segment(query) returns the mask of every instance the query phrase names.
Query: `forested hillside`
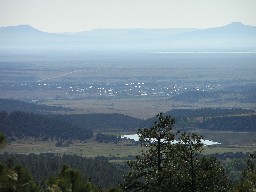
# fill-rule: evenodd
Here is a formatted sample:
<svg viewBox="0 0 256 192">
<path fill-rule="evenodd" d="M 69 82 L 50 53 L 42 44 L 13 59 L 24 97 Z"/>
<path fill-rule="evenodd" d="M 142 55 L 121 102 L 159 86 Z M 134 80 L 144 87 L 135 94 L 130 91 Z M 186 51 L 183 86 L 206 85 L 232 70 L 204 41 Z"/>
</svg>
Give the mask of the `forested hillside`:
<svg viewBox="0 0 256 192">
<path fill-rule="evenodd" d="M 2 110 L 6 109 L 10 106 L 6 113 L 5 111 L 0 112 L 0 130 L 5 134 L 9 141 L 18 138 L 22 138 L 31 137 L 46 140 L 52 138 L 60 141 L 55 145 L 64 147 L 63 140 L 86 140 L 92 137 L 94 132 L 104 132 L 102 133 L 97 133 L 95 139 L 99 142 L 108 142 L 117 143 L 121 140 L 115 134 L 111 135 L 105 134 L 104 131 L 130 131 L 135 133 L 138 128 L 147 127 L 151 126 L 156 119 L 155 117 L 144 120 L 117 113 L 111 114 L 67 114 L 63 115 L 57 114 L 52 114 L 51 111 L 56 110 L 63 110 L 65 109 L 33 104 L 25 102 L 12 100 L 0 99 L 0 105 Z M 166 112 L 165 114 L 175 117 L 175 124 L 174 128 L 190 131 L 197 129 L 213 131 L 247 132 L 256 132 L 256 115 L 254 110 L 249 110 L 238 108 L 202 108 L 198 109 L 174 109 Z M 34 113 L 29 113 L 25 111 L 31 111 Z M 24 112 L 16 111 L 20 109 Z"/>
<path fill-rule="evenodd" d="M 255 113 L 255 111 L 254 110 L 250 110 L 239 108 L 200 108 L 198 109 L 174 109 L 165 113 L 165 114 L 170 115 L 176 118 L 180 118 L 199 117 L 209 117 L 224 116 L 237 115 L 242 114 Z"/>
<path fill-rule="evenodd" d="M 75 126 L 82 127 L 86 127 L 87 129 L 96 130 L 109 130 L 113 129 L 126 130 L 132 130 L 136 131 L 138 128 L 142 126 L 144 121 L 139 119 L 135 118 L 129 116 L 116 113 L 112 114 L 86 114 L 66 115 L 58 115 L 54 116 L 59 120 L 68 122 Z"/>
<path fill-rule="evenodd" d="M 71 111 L 71 109 L 64 108 L 59 106 L 52 106 L 42 105 L 17 100 L 9 99 L 0 99 L 0 107 L 1 111 L 11 112 L 18 111 L 33 113 L 41 114 L 45 114 L 53 112 L 62 111 Z"/>
<path fill-rule="evenodd" d="M 38 154 L 40 155 L 32 154 L 27 155 L 17 154 L 0 154 L 0 162 L 5 162 L 11 164 L 19 164 L 23 166 L 28 169 L 31 173 L 35 181 L 39 182 L 46 180 L 50 176 L 56 176 L 61 169 L 63 165 L 68 165 L 68 166 L 78 170 L 85 176 L 88 178 L 91 178 L 92 182 L 93 182 L 102 187 L 108 187 L 117 185 L 118 183 L 122 181 L 122 177 L 124 173 L 123 169 L 119 168 L 113 164 L 109 163 L 107 159 L 103 157 L 97 157 L 93 159 L 77 156 L 69 156 L 65 155 L 63 156 L 59 156 L 51 154 Z"/>
<path fill-rule="evenodd" d="M 176 122 L 175 127 L 181 129 L 199 128 L 201 129 L 215 131 L 219 131 L 250 132 L 256 132 L 256 126 L 255 128 L 256 123 L 255 110 L 250 110 L 238 108 L 201 108 L 199 109 L 174 109 L 165 113 L 165 114 L 170 116 L 175 117 Z M 146 128 L 151 125 L 156 119 L 155 117 L 149 119 L 145 120 L 144 124 Z"/>
<path fill-rule="evenodd" d="M 17 112 L 8 113 L 4 112 L 0 112 L 0 129 L 6 136 L 11 137 L 16 137 L 20 138 L 24 137 L 47 138 L 75 139 L 86 140 L 92 136 L 93 132 L 85 127 L 78 127 L 74 126 L 67 122 L 56 119 L 51 116 L 41 115 L 31 113 Z"/>
<path fill-rule="evenodd" d="M 171 186 L 174 191 L 182 191 L 186 192 L 205 191 L 237 191 L 255 189 L 255 164 L 256 156 L 255 152 L 251 154 L 243 154 L 203 155 L 204 144 L 202 142 L 202 136 L 196 133 L 182 131 L 178 133 L 172 130 L 176 120 L 170 116 L 165 116 L 161 113 L 156 116 L 156 120 L 150 128 L 139 128 L 138 132 L 143 150 L 140 155 L 130 156 L 131 161 L 128 161 L 128 167 L 121 163 L 113 164 L 109 163 L 107 158 L 96 156 L 92 159 L 74 155 L 58 155 L 47 153 L 37 155 L 35 154 L 24 155 L 18 154 L 4 154 L 0 155 L 0 175 L 3 179 L 0 183 L 7 191 L 24 188 L 24 191 L 46 191 L 54 188 L 66 191 L 79 191 L 87 189 L 90 186 L 95 188 L 90 191 L 101 191 L 100 187 L 105 189 L 113 186 L 117 191 L 168 191 Z M 79 139 L 84 140 L 88 137 L 81 132 L 81 128 L 72 125 L 70 119 L 60 119 L 66 116 L 42 115 L 20 112 L 0 112 L 1 129 L 8 133 L 8 136 L 23 137 L 29 136 L 34 137 L 43 137 L 69 139 Z M 227 124 L 223 123 L 222 130 L 231 125 L 239 127 L 245 124 L 250 128 L 255 124 L 249 124 L 255 121 L 255 117 L 252 110 L 249 112 L 238 109 L 229 111 L 214 109 L 209 109 L 209 112 L 203 117 L 199 117 L 200 121 L 195 121 L 194 125 L 206 127 L 211 130 L 210 123 L 214 124 L 216 119 L 221 118 L 228 119 Z M 100 133 L 96 134 L 96 140 L 103 142 L 112 138 Z M 191 114 L 189 119 L 199 118 Z M 237 159 L 231 159 L 232 155 L 238 157 Z M 122 189 L 117 187 L 120 182 Z M 91 134 L 88 138 L 92 135 L 92 131 L 86 130 Z M 242 159 L 248 156 L 247 161 Z M 202 124 L 209 121 L 207 125 Z M 12 178 L 9 181 L 10 173 Z M 231 120 L 235 124 L 230 124 Z M 215 157 L 220 157 L 221 161 Z M 32 176 L 28 175 L 30 171 Z M 236 122 L 237 118 L 240 123 Z M 215 126 L 220 127 L 217 123 Z M 44 123 L 47 127 L 43 127 Z M 200 109 L 198 113 L 200 116 Z"/>
<path fill-rule="evenodd" d="M 216 117 L 205 119 L 202 123 L 198 123 L 198 127 L 204 129 L 206 129 L 214 131 L 226 131 L 245 132 L 256 132 L 256 115 L 252 115 L 250 116 L 236 116 L 220 117 Z"/>
<path fill-rule="evenodd" d="M 120 114 L 88 114 L 66 115 L 51 115 L 53 114 L 43 115 L 16 111 L 8 113 L 3 111 L 0 114 L 0 130 L 8 137 L 16 137 L 20 138 L 25 137 L 46 138 L 74 139 L 85 140 L 91 138 L 93 134 L 93 131 L 108 131 L 112 130 L 132 131 L 136 132 L 138 128 L 151 126 L 155 119 L 155 118 L 144 120 L 139 119 Z M 203 109 L 176 109 L 166 112 L 165 114 L 175 117 L 176 123 L 175 127 L 179 129 L 185 129 L 198 128 L 206 130 L 217 131 L 251 132 L 255 132 L 256 118 L 254 110 L 235 109 L 201 108 Z"/>
</svg>

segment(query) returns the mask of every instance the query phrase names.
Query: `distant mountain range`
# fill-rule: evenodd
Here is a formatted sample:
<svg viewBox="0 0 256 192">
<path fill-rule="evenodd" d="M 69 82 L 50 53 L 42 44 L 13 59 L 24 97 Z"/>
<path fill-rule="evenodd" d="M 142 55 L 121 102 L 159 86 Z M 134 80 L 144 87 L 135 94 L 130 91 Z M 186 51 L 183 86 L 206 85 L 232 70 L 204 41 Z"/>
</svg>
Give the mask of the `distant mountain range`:
<svg viewBox="0 0 256 192">
<path fill-rule="evenodd" d="M 235 22 L 225 26 L 205 29 L 182 28 L 164 29 L 99 29 L 88 31 L 73 33 L 49 33 L 40 31 L 28 25 L 24 25 L 5 27 L 0 27 L 0 50 L 111 50 L 147 50 L 163 52 L 164 51 L 256 51 L 256 26 L 245 25 L 239 22 Z"/>
</svg>

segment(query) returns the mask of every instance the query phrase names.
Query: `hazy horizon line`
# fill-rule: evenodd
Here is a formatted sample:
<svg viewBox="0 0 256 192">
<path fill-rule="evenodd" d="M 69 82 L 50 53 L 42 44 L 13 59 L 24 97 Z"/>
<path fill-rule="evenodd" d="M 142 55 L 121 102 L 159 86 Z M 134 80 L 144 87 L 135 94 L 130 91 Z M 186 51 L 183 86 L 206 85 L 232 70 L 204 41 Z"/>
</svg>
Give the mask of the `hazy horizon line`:
<svg viewBox="0 0 256 192">
<path fill-rule="evenodd" d="M 232 21 L 234 22 L 230 22 L 224 25 L 208 27 L 207 28 L 203 28 L 185 27 L 160 27 L 156 28 L 150 27 L 126 27 L 104 28 L 105 27 L 99 28 L 94 28 L 86 30 L 71 32 L 72 31 L 54 32 L 44 31 L 38 28 L 33 26 L 34 25 L 26 24 L 12 25 L 4 26 L 0 26 L 0 28 L 16 27 L 23 26 L 27 26 L 35 29 L 42 32 L 49 33 L 59 34 L 66 33 L 74 34 L 75 33 L 88 32 L 96 30 L 152 30 L 177 29 L 188 29 L 201 30 L 214 28 L 223 27 L 232 24 L 241 24 L 245 26 L 249 26 L 256 27 L 255 25 L 251 25 L 245 24 L 242 22 L 236 21 Z"/>
</svg>

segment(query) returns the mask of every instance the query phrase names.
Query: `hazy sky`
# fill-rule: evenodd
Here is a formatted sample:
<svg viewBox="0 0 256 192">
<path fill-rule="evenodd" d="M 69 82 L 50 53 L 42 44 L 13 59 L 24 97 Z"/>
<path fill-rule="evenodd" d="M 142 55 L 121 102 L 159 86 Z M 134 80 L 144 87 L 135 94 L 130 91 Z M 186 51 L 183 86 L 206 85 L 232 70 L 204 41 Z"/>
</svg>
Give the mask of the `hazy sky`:
<svg viewBox="0 0 256 192">
<path fill-rule="evenodd" d="M 0 0 L 0 26 L 5 26 L 27 24 L 32 26 L 40 30 L 50 32 L 68 32 L 83 31 L 98 28 L 187 28 L 206 28 L 225 25 L 234 21 L 242 22 L 249 25 L 256 25 L 256 0 Z"/>
</svg>

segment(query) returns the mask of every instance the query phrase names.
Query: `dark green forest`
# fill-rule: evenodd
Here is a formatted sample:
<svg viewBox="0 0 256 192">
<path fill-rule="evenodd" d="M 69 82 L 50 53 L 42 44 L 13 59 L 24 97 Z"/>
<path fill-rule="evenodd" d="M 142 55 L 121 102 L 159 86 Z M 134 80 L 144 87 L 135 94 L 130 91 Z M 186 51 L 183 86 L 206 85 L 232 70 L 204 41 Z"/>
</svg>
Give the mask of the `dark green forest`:
<svg viewBox="0 0 256 192">
<path fill-rule="evenodd" d="M 252 115 L 248 116 L 235 116 L 221 117 L 217 117 L 209 118 L 205 119 L 202 123 L 198 123 L 198 127 L 203 129 L 207 127 L 208 130 L 217 131 L 228 131 L 247 132 L 255 132 L 256 130 L 255 126 L 256 124 L 256 115 Z"/>
<path fill-rule="evenodd" d="M 51 112 L 64 111 L 71 111 L 71 109 L 65 108 L 58 106 L 53 106 L 41 105 L 18 100 L 8 99 L 0 99 L 0 107 L 1 111 L 11 112 L 16 111 L 21 111 L 30 113 L 43 114 L 47 114 Z"/>
<path fill-rule="evenodd" d="M 0 130 L 8 137 L 14 137 L 21 138 L 25 137 L 44 138 L 52 138 L 71 139 L 75 139 L 86 140 L 92 136 L 92 131 L 84 127 L 82 128 L 76 127 L 69 123 L 61 121 L 57 119 L 50 115 L 46 116 L 47 115 L 43 115 L 21 112 L 18 111 L 10 113 L 4 112 L 0 112 Z"/>
<path fill-rule="evenodd" d="M 43 114 L 38 112 L 38 108 L 33 104 L 27 104 L 23 102 L 20 111 L 13 110 L 0 112 L 0 137 L 0 150 L 7 143 L 18 138 L 26 139 L 27 137 L 44 140 L 55 139 L 61 142 L 55 144 L 62 146 L 73 140 L 85 141 L 94 135 L 95 140 L 101 143 L 117 143 L 122 140 L 115 135 L 108 135 L 103 131 L 137 131 L 140 136 L 140 143 L 143 149 L 140 155 L 130 157 L 128 163 L 110 163 L 111 158 L 102 157 L 88 158 L 75 155 L 60 155 L 47 153 L 43 154 L 0 154 L 0 192 L 27 191 L 102 191 L 178 191 L 194 192 L 207 191 L 227 191 L 244 192 L 256 190 L 256 153 L 230 153 L 202 155 L 203 145 L 201 135 L 193 132 L 194 128 L 213 131 L 255 132 L 255 111 L 237 108 L 233 109 L 208 108 L 196 109 L 175 109 L 145 120 L 138 119 L 120 114 L 58 115 L 48 112 Z M 23 109 L 31 107 L 32 111 L 21 110 Z M 43 107 L 45 111 L 49 110 Z"/>
<path fill-rule="evenodd" d="M 66 115 L 55 115 L 54 117 L 59 120 L 61 121 L 65 121 L 71 123 L 75 126 L 80 127 L 85 127 L 92 130 L 103 130 L 101 131 L 108 130 L 112 130 L 110 129 L 117 130 L 136 130 L 140 127 L 143 126 L 144 121 L 143 120 L 132 117 L 126 115 L 115 113 L 111 114 L 86 114 Z"/>
<path fill-rule="evenodd" d="M 125 172 L 125 166 L 117 166 L 111 163 L 109 163 L 107 158 L 103 157 L 89 158 L 73 155 L 66 155 L 60 156 L 53 154 L 47 153 L 49 154 L 31 154 L 27 155 L 19 154 L 0 154 L 0 161 L 7 165 L 20 165 L 28 170 L 32 175 L 34 180 L 38 183 L 40 183 L 45 180 L 51 176 L 57 176 L 62 167 L 66 165 L 80 171 L 85 178 L 89 179 L 99 186 L 104 188 L 118 185 L 122 181 L 122 177 Z"/>
<path fill-rule="evenodd" d="M 73 115 L 54 115 L 50 114 L 46 115 L 22 112 L 18 111 L 8 113 L 3 111 L 0 114 L 0 130 L 9 138 L 13 138 L 32 137 L 46 139 L 50 138 L 61 139 L 74 139 L 85 140 L 91 138 L 94 131 L 115 130 L 135 131 L 141 127 L 148 127 L 157 119 L 153 118 L 142 120 L 119 114 L 95 114 Z M 188 127 L 199 128 L 203 130 L 219 131 L 250 132 L 255 132 L 256 117 L 255 116 L 254 111 L 241 109 L 217 109 L 206 108 L 194 110 L 190 109 L 182 110 L 173 110 L 166 113 L 168 115 L 170 114 L 176 118 L 176 127 L 179 129 L 183 129 Z M 99 137 L 103 135 L 98 135 L 98 141 L 103 140 Z"/>
<path fill-rule="evenodd" d="M 18 155 L 4 154 L 0 156 L 1 160 L 0 167 L 0 188 L 2 192 L 13 191 L 150 191 L 187 191 L 195 192 L 204 191 L 254 191 L 256 188 L 256 153 L 250 154 L 244 159 L 245 163 L 237 180 L 231 180 L 228 176 L 227 171 L 224 165 L 220 160 L 213 156 L 206 156 L 201 153 L 203 149 L 202 136 L 195 133 L 178 132 L 174 132 L 172 128 L 176 120 L 169 116 L 165 116 L 161 113 L 157 115 L 158 120 L 154 122 L 153 126 L 149 128 L 142 128 L 138 130 L 141 144 L 146 149 L 132 160 L 128 162 L 128 168 L 124 166 L 117 166 L 109 163 L 106 158 L 100 157 L 89 159 L 77 156 L 58 156 L 51 154 L 31 155 Z M 240 157 L 245 154 L 235 154 Z M 0 142 L 4 143 L 4 137 Z M 174 139 L 178 141 L 175 144 Z"/>
</svg>

